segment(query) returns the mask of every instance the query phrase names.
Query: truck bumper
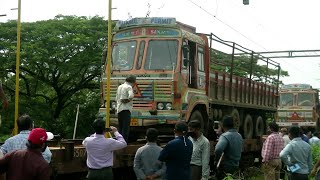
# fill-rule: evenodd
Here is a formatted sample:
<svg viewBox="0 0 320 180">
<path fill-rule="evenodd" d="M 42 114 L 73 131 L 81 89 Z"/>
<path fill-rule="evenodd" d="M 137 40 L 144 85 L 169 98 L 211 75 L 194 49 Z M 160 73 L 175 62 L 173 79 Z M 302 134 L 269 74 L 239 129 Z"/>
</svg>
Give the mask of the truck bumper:
<svg viewBox="0 0 320 180">
<path fill-rule="evenodd" d="M 277 122 L 277 124 L 281 127 L 288 127 L 292 126 L 307 127 L 316 127 L 317 123 L 315 122 Z"/>
<path fill-rule="evenodd" d="M 149 111 L 145 111 L 133 110 L 131 114 L 131 119 L 130 126 L 149 126 L 169 124 L 174 124 L 181 119 L 180 115 L 180 111 L 171 111 L 173 110 L 167 111 L 158 111 L 156 115 L 152 115 Z M 113 113 L 114 114 L 110 114 L 110 125 L 117 126 L 118 124 L 118 119 L 117 114 Z M 105 116 L 105 112 L 106 111 L 101 108 L 99 111 L 99 116 Z"/>
</svg>

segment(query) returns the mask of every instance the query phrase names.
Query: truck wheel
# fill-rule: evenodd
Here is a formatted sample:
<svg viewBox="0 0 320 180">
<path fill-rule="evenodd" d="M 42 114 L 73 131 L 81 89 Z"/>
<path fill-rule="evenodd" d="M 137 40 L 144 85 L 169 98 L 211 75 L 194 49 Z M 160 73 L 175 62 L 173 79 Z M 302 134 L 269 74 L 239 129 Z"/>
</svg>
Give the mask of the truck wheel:
<svg viewBox="0 0 320 180">
<path fill-rule="evenodd" d="M 191 120 L 196 120 L 200 121 L 201 125 L 201 131 L 205 134 L 203 135 L 207 135 L 207 129 L 208 125 L 204 123 L 208 123 L 203 121 L 205 120 L 204 119 L 201 112 L 199 110 L 195 110 L 190 117 L 189 123 Z"/>
<path fill-rule="evenodd" d="M 245 139 L 252 139 L 253 133 L 253 123 L 252 118 L 250 114 L 247 114 L 244 121 L 243 127 L 244 135 Z"/>
<path fill-rule="evenodd" d="M 234 128 L 238 130 L 238 132 L 241 125 L 241 122 L 239 113 L 237 109 L 233 109 L 230 115 L 231 116 L 233 117 Z"/>
<path fill-rule="evenodd" d="M 260 116 L 258 116 L 256 120 L 256 126 L 255 128 L 256 136 L 262 136 L 264 133 L 264 125 L 263 118 Z"/>
</svg>

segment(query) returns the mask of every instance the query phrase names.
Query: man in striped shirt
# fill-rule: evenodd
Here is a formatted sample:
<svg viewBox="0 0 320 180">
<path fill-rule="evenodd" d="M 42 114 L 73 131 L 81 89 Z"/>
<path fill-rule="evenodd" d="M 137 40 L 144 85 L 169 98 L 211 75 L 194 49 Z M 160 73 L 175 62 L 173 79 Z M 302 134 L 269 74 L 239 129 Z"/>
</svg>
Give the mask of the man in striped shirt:
<svg viewBox="0 0 320 180">
<path fill-rule="evenodd" d="M 269 122 L 268 130 L 272 132 L 271 133 L 266 139 L 263 145 L 262 151 L 261 155 L 263 159 L 262 160 L 263 163 L 262 170 L 263 168 L 265 180 L 279 180 L 280 178 L 280 171 L 282 163 L 281 162 L 279 155 L 280 153 L 284 147 L 284 141 L 280 134 L 278 133 L 279 129 L 279 127 L 275 122 L 271 122 L 270 124 Z"/>
</svg>

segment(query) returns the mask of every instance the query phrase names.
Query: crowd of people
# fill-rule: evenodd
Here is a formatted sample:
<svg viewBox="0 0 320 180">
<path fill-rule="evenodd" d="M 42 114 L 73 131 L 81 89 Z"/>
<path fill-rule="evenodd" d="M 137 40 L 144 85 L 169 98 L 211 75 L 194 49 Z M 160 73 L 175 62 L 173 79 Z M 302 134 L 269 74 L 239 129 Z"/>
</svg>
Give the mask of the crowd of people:
<svg viewBox="0 0 320 180">
<path fill-rule="evenodd" d="M 51 160 L 52 155 L 47 145 L 46 141 L 53 138 L 53 133 L 47 132 L 41 128 L 33 128 L 33 122 L 30 116 L 24 114 L 18 118 L 17 122 L 19 131 L 20 133 L 6 140 L 2 146 L 0 146 L 0 174 L 6 173 L 5 175 L 1 175 L 0 179 L 15 180 L 50 180 L 50 173 L 49 164 Z"/>
<path fill-rule="evenodd" d="M 174 131 L 175 138 L 167 143 L 163 148 L 157 143 L 159 133 L 157 129 L 153 128 L 149 128 L 146 132 L 146 137 L 147 143 L 138 149 L 135 155 L 134 162 L 134 171 L 138 180 L 158 180 L 162 179 L 173 180 L 181 179 L 188 180 L 208 180 L 210 177 L 210 145 L 209 140 L 205 137 L 201 131 L 201 123 L 197 120 L 192 120 L 187 125 L 184 121 L 180 121 L 175 124 Z M 96 119 L 93 124 L 95 132 L 92 136 L 86 138 L 83 143 L 87 151 L 87 165 L 89 169 L 87 178 L 91 180 L 113 179 L 112 169 L 113 163 L 113 151 L 124 148 L 128 145 L 125 140 L 115 127 L 111 128 L 115 138 L 105 138 L 103 133 L 106 133 L 105 125 L 105 121 L 101 119 Z M 233 126 L 233 119 L 230 115 L 223 118 L 223 128 L 225 132 L 223 133 L 215 148 L 216 157 L 214 162 L 217 172 L 217 176 L 219 180 L 227 176 L 228 173 L 233 173 L 239 170 L 239 163 L 241 156 L 243 140 L 241 136 Z"/>
<path fill-rule="evenodd" d="M 171 180 L 208 180 L 212 171 L 215 172 L 216 179 L 221 180 L 230 174 L 234 174 L 239 171 L 239 164 L 243 148 L 243 141 L 242 137 L 235 128 L 233 122 L 233 116 L 224 116 L 222 120 L 222 127 L 223 133 L 219 135 L 219 139 L 214 147 L 214 159 L 210 159 L 210 143 L 201 130 L 201 122 L 197 120 L 192 120 L 188 124 L 184 121 L 179 121 L 175 124 L 174 131 L 175 138 L 162 147 L 157 143 L 159 132 L 154 128 L 147 129 L 146 134 L 147 143 L 136 151 L 133 168 L 138 180 L 158 180 L 162 179 Z M 269 134 L 265 139 L 261 153 L 262 161 L 262 169 L 264 173 L 265 180 L 275 180 L 284 179 L 286 175 L 289 180 L 307 180 L 310 174 L 320 180 L 320 175 L 317 171 L 320 166 L 320 158 L 313 167 L 311 145 L 320 145 L 319 132 L 304 134 L 301 128 L 293 126 L 288 129 L 284 128 L 279 131 L 279 127 L 274 121 L 267 125 Z M 50 179 L 49 165 L 52 155 L 47 145 L 46 141 L 53 138 L 53 134 L 48 132 L 41 128 L 34 128 L 34 123 L 30 116 L 23 114 L 16 120 L 20 133 L 8 139 L 0 147 L 0 174 L 6 173 L 6 180 L 15 180 L 22 179 L 29 180 L 33 179 L 46 180 Z M 119 86 L 116 95 L 119 130 L 115 127 L 106 128 L 106 122 L 101 118 L 96 119 L 92 124 L 95 133 L 83 140 L 82 144 L 86 148 L 88 173 L 86 177 L 90 180 L 97 180 L 114 179 L 112 170 L 113 162 L 113 152 L 125 148 L 129 139 L 129 131 L 134 94 L 133 89 L 136 77 L 131 75 L 127 77 L 125 83 Z M 0 97 L 7 108 L 7 102 L 3 95 L 3 91 L 0 91 Z M 114 138 L 105 138 L 106 132 L 112 132 Z"/>
<path fill-rule="evenodd" d="M 262 168 L 264 172 L 265 180 L 275 180 L 284 179 L 287 177 L 288 180 L 308 180 L 310 176 L 315 176 L 316 180 L 320 179 L 320 174 L 318 171 L 320 164 L 320 159 L 314 166 L 312 160 L 312 145 L 320 146 L 319 132 L 314 132 L 312 137 L 311 132 L 307 134 L 304 133 L 303 129 L 296 126 L 292 126 L 288 129 L 286 128 L 282 128 L 279 133 L 279 126 L 275 122 L 271 122 L 268 126 L 268 130 L 270 133 L 264 142 L 263 147 L 261 154 L 263 163 Z"/>
</svg>

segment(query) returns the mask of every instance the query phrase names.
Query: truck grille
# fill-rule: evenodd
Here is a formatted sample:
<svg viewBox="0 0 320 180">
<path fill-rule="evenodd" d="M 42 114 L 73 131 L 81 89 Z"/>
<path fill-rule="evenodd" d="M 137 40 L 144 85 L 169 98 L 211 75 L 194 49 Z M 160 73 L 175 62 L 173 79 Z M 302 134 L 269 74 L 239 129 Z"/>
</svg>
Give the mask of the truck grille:
<svg viewBox="0 0 320 180">
<path fill-rule="evenodd" d="M 172 102 L 172 93 L 173 85 L 171 81 L 165 80 L 160 80 L 156 79 L 158 80 L 137 80 L 137 87 L 134 87 L 135 95 L 133 102 L 133 105 L 134 109 L 138 109 L 151 110 L 155 107 L 154 101 L 159 102 L 157 101 L 166 102 Z M 114 101 L 116 96 L 117 88 L 123 81 L 124 80 L 113 80 L 111 81 L 110 90 L 110 97 L 111 101 Z M 105 86 L 105 90 L 107 88 L 106 84 Z M 106 95 L 106 90 L 105 93 Z"/>
</svg>

